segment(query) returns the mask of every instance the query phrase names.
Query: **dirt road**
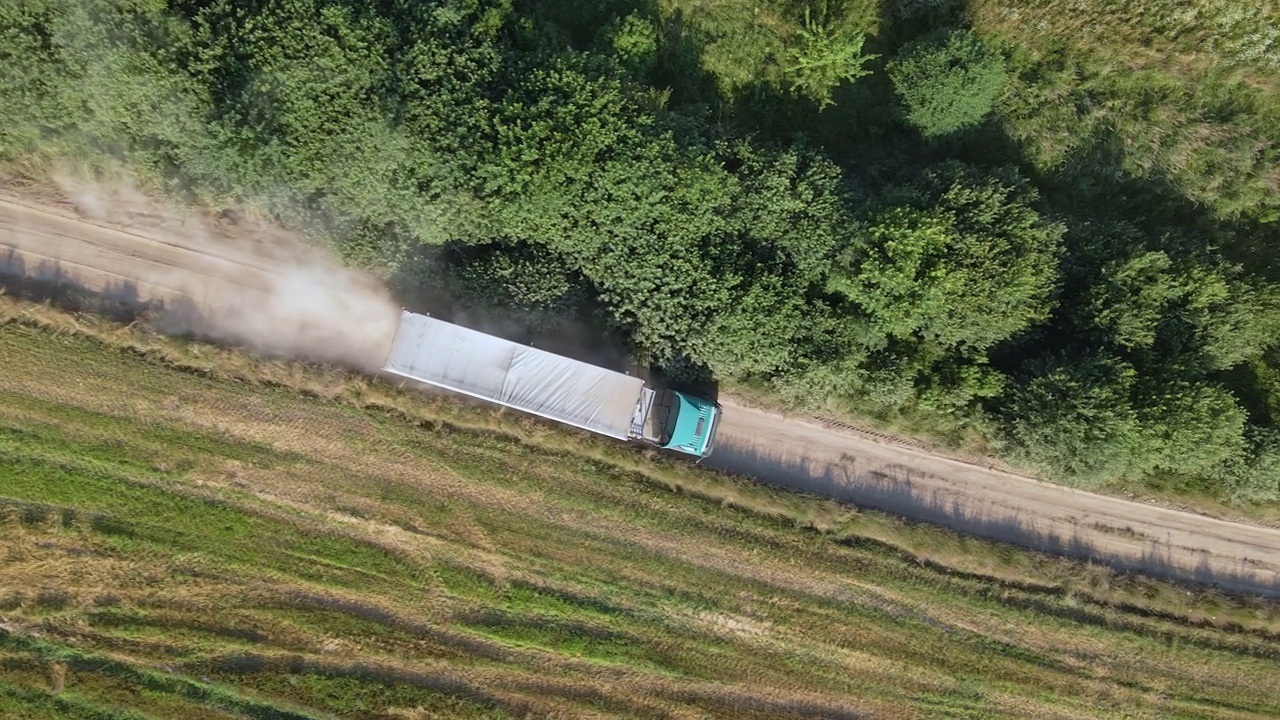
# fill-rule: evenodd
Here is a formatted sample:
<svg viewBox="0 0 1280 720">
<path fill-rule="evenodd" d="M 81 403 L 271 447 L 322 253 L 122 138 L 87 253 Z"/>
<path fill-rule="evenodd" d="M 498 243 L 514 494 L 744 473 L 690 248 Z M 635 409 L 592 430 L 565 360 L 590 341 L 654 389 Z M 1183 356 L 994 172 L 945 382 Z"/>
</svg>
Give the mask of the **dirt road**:
<svg viewBox="0 0 1280 720">
<path fill-rule="evenodd" d="M 1073 490 L 832 429 L 815 422 L 781 416 L 737 405 L 727 400 L 717 450 L 707 464 L 789 488 L 816 493 L 1028 547 L 1092 559 L 1168 577 L 1212 583 L 1233 591 L 1280 596 L 1280 530 L 1236 523 Z M 172 221 L 142 212 L 106 220 L 86 218 L 74 205 L 33 206 L 13 197 L 0 197 L 0 274 L 76 284 L 123 304 L 151 300 L 187 303 L 209 315 L 267 313 L 273 320 L 262 336 L 256 330 L 247 336 L 275 349 L 370 365 L 380 363 L 394 324 L 388 299 L 352 272 L 311 263 L 300 282 L 279 281 L 280 259 L 247 239 L 245 227 L 209 230 L 208 224 Z M 293 342 L 276 337 L 282 322 L 301 329 Z M 358 327 L 339 338 L 323 336 L 324 326 Z M 239 324 L 229 333 L 235 340 L 243 329 Z"/>
</svg>

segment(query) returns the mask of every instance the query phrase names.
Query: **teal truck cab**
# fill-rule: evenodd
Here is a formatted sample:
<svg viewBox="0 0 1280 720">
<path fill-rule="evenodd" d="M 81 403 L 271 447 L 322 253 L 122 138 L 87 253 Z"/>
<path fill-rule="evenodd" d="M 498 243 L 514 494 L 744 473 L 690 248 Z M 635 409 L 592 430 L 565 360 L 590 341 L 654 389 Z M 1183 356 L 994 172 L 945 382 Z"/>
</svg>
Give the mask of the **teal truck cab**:
<svg viewBox="0 0 1280 720">
<path fill-rule="evenodd" d="M 648 420 L 641 435 L 644 440 L 663 448 L 704 458 L 712 452 L 722 408 L 714 402 L 674 390 L 654 390 L 646 387 L 643 401 L 650 405 L 647 414 Z"/>
</svg>

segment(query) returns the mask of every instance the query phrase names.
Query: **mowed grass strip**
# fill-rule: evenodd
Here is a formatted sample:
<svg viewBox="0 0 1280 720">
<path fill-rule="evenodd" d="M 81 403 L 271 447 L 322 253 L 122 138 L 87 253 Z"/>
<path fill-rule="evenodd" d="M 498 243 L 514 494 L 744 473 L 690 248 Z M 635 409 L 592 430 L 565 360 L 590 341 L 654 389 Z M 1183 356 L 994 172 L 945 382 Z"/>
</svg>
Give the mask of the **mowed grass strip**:
<svg viewBox="0 0 1280 720">
<path fill-rule="evenodd" d="M 115 327 L 26 306 L 20 320 L 0 326 L 0 615 L 4 630 L 0 708 L 39 716 L 166 717 L 579 717 L 1268 717 L 1280 714 L 1275 606 L 1200 593 L 1189 607 L 1185 589 L 1114 575 L 753 486 L 617 445 L 483 409 L 408 395 L 350 376 L 269 362 Z M 971 556 L 1022 583 L 912 559 L 891 541 L 929 548 L 930 557 Z"/>
</svg>

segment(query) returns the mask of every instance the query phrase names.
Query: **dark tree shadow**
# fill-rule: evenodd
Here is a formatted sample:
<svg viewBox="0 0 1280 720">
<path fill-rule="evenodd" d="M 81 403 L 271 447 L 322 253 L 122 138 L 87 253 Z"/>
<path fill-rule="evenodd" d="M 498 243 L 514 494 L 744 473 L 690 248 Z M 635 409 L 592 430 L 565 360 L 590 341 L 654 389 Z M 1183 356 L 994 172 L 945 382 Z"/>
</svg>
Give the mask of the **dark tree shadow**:
<svg viewBox="0 0 1280 720">
<path fill-rule="evenodd" d="M 75 273 L 56 260 L 43 259 L 31 264 L 17 250 L 3 247 L 0 251 L 0 286 L 7 294 L 29 301 L 48 304 L 53 307 L 70 312 L 96 315 L 120 323 L 143 323 L 163 334 L 215 343 L 226 343 L 214 329 L 218 326 L 217 319 L 207 315 L 197 303 L 183 296 L 165 299 L 149 297 L 136 282 L 124 278 L 101 286 L 89 286 L 78 280 Z"/>
<path fill-rule="evenodd" d="M 37 302 L 47 302 L 56 307 L 70 311 L 97 314 L 118 322 L 133 322 L 159 311 L 164 304 L 143 299 L 138 287 L 134 282 L 122 280 L 100 289 L 86 287 L 65 270 L 61 263 L 47 260 L 31 263 L 19 252 L 12 248 L 2 248 L 0 252 L 0 285 L 7 293 L 16 297 Z"/>
</svg>

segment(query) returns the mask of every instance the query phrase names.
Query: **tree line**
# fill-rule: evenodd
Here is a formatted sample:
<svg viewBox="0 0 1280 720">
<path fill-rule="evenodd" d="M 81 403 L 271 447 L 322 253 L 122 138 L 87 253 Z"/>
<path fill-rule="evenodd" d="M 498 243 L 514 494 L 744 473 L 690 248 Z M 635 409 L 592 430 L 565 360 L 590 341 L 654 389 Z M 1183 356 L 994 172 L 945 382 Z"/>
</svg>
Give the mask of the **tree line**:
<svg viewBox="0 0 1280 720">
<path fill-rule="evenodd" d="M 1026 50 L 1012 38 L 965 26 L 965 13 L 945 3 L 776 2 L 753 14 L 731 2 L 718 16 L 693 3 L 523 0 L 11 0 L 0 6 L 0 152 L 8 163 L 64 157 L 125 161 L 178 197 L 213 208 L 248 204 L 328 239 L 349 260 L 416 283 L 445 283 L 464 297 L 549 325 L 600 316 L 643 358 L 670 373 L 763 383 L 795 405 L 856 407 L 861 412 L 909 419 L 955 437 L 976 435 L 1011 459 L 1059 480 L 1092 487 L 1124 478 L 1252 502 L 1280 496 L 1280 443 L 1272 414 L 1280 408 L 1280 294 L 1272 266 L 1280 199 L 1259 193 L 1276 164 L 1258 145 L 1279 130 L 1263 108 L 1237 102 L 1225 140 L 1137 155 L 1156 126 L 1126 123 L 1139 91 L 1177 96 L 1170 87 L 1091 86 L 1088 54 Z M 1085 112 L 1065 116 L 1062 106 L 1107 93 L 1117 129 L 1109 135 Z M 1256 153 L 1234 186 L 1230 169 L 1243 167 L 1246 140 Z"/>
</svg>

